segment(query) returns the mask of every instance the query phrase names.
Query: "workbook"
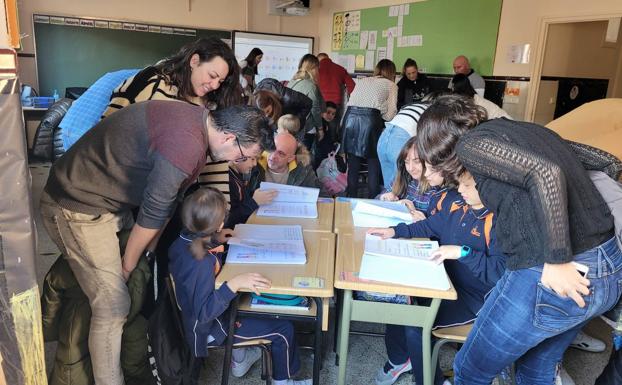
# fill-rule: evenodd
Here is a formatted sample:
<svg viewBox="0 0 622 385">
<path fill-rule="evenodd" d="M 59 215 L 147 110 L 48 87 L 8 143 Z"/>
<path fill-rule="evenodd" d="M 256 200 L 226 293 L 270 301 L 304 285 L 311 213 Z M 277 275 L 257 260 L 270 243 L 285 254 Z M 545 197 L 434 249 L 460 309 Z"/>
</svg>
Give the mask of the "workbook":
<svg viewBox="0 0 622 385">
<path fill-rule="evenodd" d="M 439 247 L 438 242 L 430 241 L 403 239 L 389 239 L 383 240 L 377 236 L 366 234 L 365 247 L 360 269 L 359 277 L 363 279 L 438 290 L 447 290 L 451 287 L 443 264 L 438 264 L 434 261 L 429 260 L 430 253 Z"/>
<path fill-rule="evenodd" d="M 274 199 L 270 204 L 261 205 L 257 212 L 257 216 L 278 217 L 305 218 L 318 218 L 317 203 L 320 189 L 316 188 L 293 186 L 268 182 L 261 182 L 260 187 L 261 190 L 276 190 L 278 193 Z"/>
<path fill-rule="evenodd" d="M 249 264 L 306 264 L 306 252 L 303 239 L 302 227 L 299 225 L 269 225 L 237 224 L 234 229 L 234 236 L 228 239 L 229 249 L 227 256 L 226 263 Z"/>
<path fill-rule="evenodd" d="M 410 224 L 413 220 L 408 208 L 404 203 L 376 200 L 367 200 L 351 199 L 353 221 L 354 227 L 386 227 L 395 226 L 400 223 L 405 222 Z"/>
</svg>

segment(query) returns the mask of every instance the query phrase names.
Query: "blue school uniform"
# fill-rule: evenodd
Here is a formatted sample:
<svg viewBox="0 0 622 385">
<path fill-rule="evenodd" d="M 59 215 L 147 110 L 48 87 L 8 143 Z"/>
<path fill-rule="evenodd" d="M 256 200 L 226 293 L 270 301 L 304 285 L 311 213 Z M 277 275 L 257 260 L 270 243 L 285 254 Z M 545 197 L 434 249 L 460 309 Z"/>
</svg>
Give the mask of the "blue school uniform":
<svg viewBox="0 0 622 385">
<path fill-rule="evenodd" d="M 438 191 L 441 190 L 437 187 L 431 187 L 423 193 L 419 191 L 419 182 L 413 178 L 407 186 L 406 195 L 402 198 L 401 196 L 400 199 L 407 199 L 411 201 L 414 205 L 416 209 L 426 214 L 426 216 L 429 215 L 429 210 L 431 206 L 431 202 L 433 197 L 437 195 Z M 392 188 L 394 181 L 392 181 L 390 185 L 381 192 L 383 193 L 392 192 Z"/>
<path fill-rule="evenodd" d="M 222 345 L 226 340 L 229 315 L 229 305 L 235 296 L 226 283 L 215 289 L 215 279 L 222 265 L 219 253 L 208 252 L 202 260 L 196 260 L 192 255 L 189 248 L 196 234 L 186 231 L 182 232 L 169 249 L 169 270 L 175 282 L 176 298 L 181 311 L 186 341 L 195 357 L 207 357 L 208 347 Z M 300 366 L 293 325 L 288 321 L 282 320 L 238 317 L 234 338 L 235 343 L 257 338 L 270 339 L 273 365 L 273 379 L 278 380 L 288 379 L 299 370 Z"/>
<path fill-rule="evenodd" d="M 448 274 L 458 294 L 457 301 L 442 301 L 435 322 L 435 328 L 460 325 L 473 322 L 484 303 L 486 294 L 494 287 L 505 271 L 505 257 L 496 246 L 494 214 L 485 208 L 476 210 L 465 204 L 460 195 L 454 190 L 449 190 L 440 195 L 434 208 L 435 214 L 422 221 L 410 224 L 402 223 L 394 227 L 396 238 L 408 238 L 421 237 L 438 239 L 441 245 L 469 246 L 472 250 L 468 255 L 457 260 L 446 260 L 444 264 Z M 415 373 L 416 384 L 422 383 L 421 328 L 387 325 L 385 342 L 389 359 L 395 365 L 406 362 L 409 357 Z M 438 384 L 442 384 L 442 376 L 439 370 L 435 378 Z"/>
</svg>

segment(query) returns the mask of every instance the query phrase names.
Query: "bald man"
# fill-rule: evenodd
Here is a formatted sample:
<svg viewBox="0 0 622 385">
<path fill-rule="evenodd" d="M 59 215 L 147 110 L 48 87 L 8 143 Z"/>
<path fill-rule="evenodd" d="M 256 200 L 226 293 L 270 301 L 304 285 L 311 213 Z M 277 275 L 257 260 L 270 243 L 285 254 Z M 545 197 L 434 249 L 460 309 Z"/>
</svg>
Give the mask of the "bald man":
<svg viewBox="0 0 622 385">
<path fill-rule="evenodd" d="M 298 146 L 296 139 L 290 133 L 280 133 L 275 136 L 275 150 L 271 152 L 264 152 L 261 158 L 258 162 L 264 172 L 264 180 L 268 182 L 298 186 L 319 188 L 319 182 L 315 172 L 310 165 L 303 165 L 296 162 L 296 153 Z"/>
<path fill-rule="evenodd" d="M 463 74 L 467 76 L 472 86 L 479 96 L 480 95 L 483 99 L 485 88 L 485 82 L 483 78 L 471 68 L 468 58 L 463 55 L 459 55 L 454 59 L 453 64 L 454 74 Z M 451 81 L 450 82 L 448 88 L 453 89 L 453 85 Z"/>
</svg>

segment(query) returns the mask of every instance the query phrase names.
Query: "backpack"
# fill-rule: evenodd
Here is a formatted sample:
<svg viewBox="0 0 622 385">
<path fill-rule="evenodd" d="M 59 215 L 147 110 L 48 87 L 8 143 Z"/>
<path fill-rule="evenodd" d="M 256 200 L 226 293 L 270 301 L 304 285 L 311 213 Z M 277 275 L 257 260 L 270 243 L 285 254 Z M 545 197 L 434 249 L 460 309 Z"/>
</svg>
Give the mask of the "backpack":
<svg viewBox="0 0 622 385">
<path fill-rule="evenodd" d="M 168 278 L 163 292 L 159 297 L 154 311 L 149 318 L 147 331 L 148 335 L 148 356 L 153 375 L 158 385 L 188 385 L 198 378 L 200 367 L 200 360 L 195 359 L 185 341 L 179 310 L 173 303 L 176 303 L 173 291 Z"/>
<path fill-rule="evenodd" d="M 329 153 L 327 158 L 322 161 L 316 171 L 322 190 L 328 195 L 332 196 L 337 195 L 345 191 L 347 186 L 347 173 L 343 173 L 339 171 L 336 156 L 336 151 Z"/>
</svg>

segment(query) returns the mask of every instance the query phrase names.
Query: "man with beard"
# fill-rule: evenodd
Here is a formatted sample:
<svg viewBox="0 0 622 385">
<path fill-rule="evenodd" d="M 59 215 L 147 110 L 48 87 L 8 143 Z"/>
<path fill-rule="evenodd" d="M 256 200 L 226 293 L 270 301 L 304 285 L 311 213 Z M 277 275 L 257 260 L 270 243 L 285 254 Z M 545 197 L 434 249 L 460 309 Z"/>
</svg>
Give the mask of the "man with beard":
<svg viewBox="0 0 622 385">
<path fill-rule="evenodd" d="M 112 383 L 123 383 L 120 362 L 120 348 L 123 326 L 129 310 L 130 301 L 126 281 L 145 249 L 152 244 L 172 213 L 179 197 L 196 178 L 208 155 L 214 160 L 239 160 L 259 155 L 265 143 L 270 148 L 267 121 L 260 110 L 250 107 L 235 106 L 210 112 L 203 107 L 177 101 L 153 101 L 131 104 L 101 121 L 84 135 L 53 165 L 41 199 L 41 213 L 47 232 L 66 258 L 81 288 L 88 297 L 92 312 L 89 336 L 89 347 L 95 372 L 107 373 Z M 122 256 L 117 232 L 132 228 Z M 135 225 L 131 211 L 137 208 L 138 213 Z"/>
</svg>

